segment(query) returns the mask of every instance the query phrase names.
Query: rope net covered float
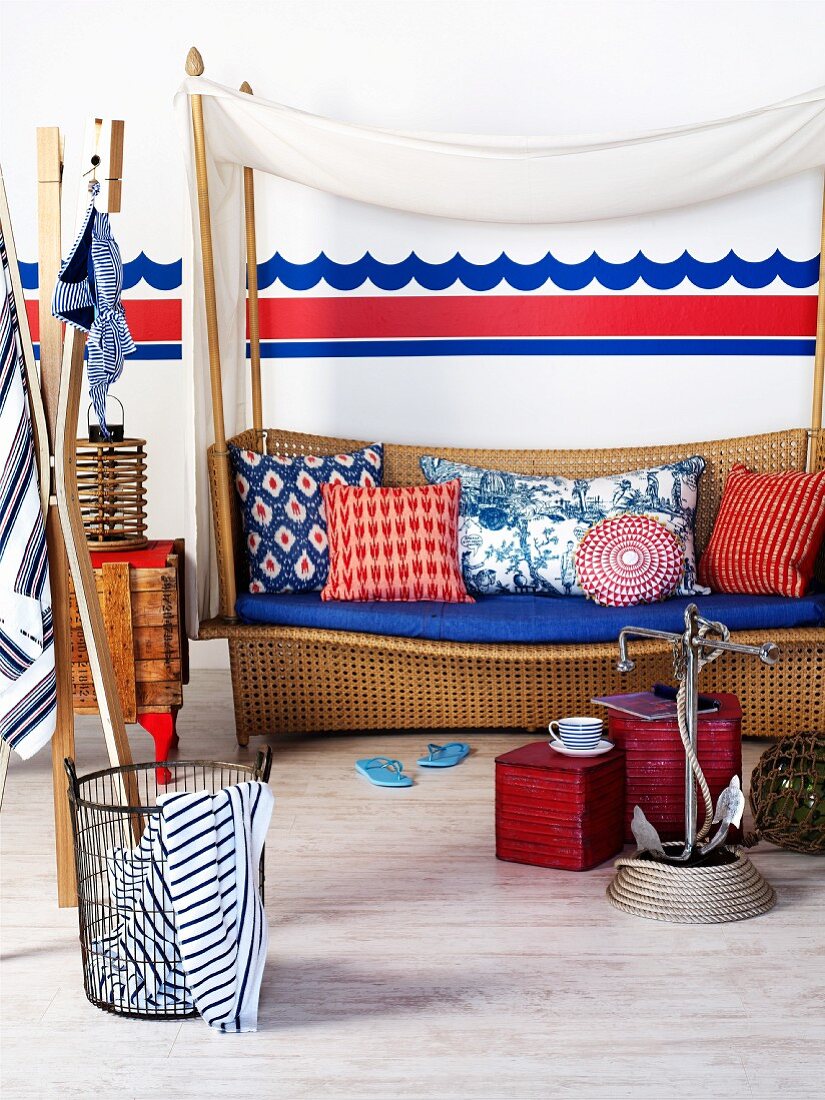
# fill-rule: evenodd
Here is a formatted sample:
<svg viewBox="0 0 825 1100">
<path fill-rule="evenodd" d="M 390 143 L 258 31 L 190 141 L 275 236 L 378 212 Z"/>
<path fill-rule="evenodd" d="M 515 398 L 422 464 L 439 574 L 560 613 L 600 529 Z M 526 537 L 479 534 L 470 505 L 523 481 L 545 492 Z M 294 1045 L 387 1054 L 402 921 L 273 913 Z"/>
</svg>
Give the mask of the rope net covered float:
<svg viewBox="0 0 825 1100">
<path fill-rule="evenodd" d="M 806 854 L 825 854 L 825 733 L 802 732 L 784 738 L 763 753 L 751 776 L 750 801 L 754 817 L 755 831 L 746 838 L 746 845 L 751 846 L 763 838 L 781 847 Z"/>
</svg>

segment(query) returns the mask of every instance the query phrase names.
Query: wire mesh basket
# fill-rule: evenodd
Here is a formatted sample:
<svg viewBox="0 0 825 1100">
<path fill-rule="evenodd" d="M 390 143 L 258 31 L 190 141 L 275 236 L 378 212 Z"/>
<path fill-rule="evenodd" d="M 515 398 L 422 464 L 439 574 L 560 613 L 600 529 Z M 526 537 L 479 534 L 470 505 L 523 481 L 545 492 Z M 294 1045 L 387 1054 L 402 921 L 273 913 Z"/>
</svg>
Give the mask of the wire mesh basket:
<svg viewBox="0 0 825 1100">
<path fill-rule="evenodd" d="M 134 764 L 78 776 L 72 759 L 66 759 L 77 878 L 78 917 L 85 991 L 90 1003 L 117 1015 L 146 1019 L 178 1019 L 197 1016 L 175 948 L 175 916 L 164 882 L 165 863 L 163 846 L 154 844 L 162 811 L 156 798 L 174 792 L 217 794 L 222 788 L 252 780 L 269 781 L 271 750 L 268 746 L 252 765 L 197 760 Z M 259 863 L 259 890 L 264 899 L 264 850 Z"/>
</svg>

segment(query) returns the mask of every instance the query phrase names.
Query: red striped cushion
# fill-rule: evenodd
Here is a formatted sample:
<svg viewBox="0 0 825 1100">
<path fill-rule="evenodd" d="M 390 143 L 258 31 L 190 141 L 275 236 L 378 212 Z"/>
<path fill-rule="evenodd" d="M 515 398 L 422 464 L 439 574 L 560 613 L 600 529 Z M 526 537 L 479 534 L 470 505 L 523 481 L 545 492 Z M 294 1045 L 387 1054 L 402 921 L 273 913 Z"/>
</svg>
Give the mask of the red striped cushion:
<svg viewBox="0 0 825 1100">
<path fill-rule="evenodd" d="M 731 469 L 725 485 L 718 515 L 707 547 L 699 565 L 699 581 L 719 592 L 803 596 L 811 582 L 816 557 L 825 533 L 825 472 L 810 474 L 792 471 L 773 474 L 755 474 L 742 464 Z"/>
<path fill-rule="evenodd" d="M 458 479 L 440 484 L 401 488 L 378 488 L 325 484 L 321 486 L 325 506 L 330 558 L 329 578 L 321 594 L 323 600 L 362 600 L 474 602 L 466 590 L 458 559 L 458 513 L 461 487 Z"/>
</svg>

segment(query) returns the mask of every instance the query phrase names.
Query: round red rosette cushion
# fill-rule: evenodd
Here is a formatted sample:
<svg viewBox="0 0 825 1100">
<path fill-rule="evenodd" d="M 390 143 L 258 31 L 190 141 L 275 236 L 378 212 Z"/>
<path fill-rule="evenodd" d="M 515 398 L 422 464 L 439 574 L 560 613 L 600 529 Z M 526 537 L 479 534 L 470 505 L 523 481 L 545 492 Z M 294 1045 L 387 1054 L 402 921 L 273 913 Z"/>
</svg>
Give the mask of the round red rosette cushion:
<svg viewBox="0 0 825 1100">
<path fill-rule="evenodd" d="M 575 563 L 579 585 L 587 596 L 602 606 L 624 607 L 663 600 L 672 594 L 682 577 L 684 566 L 684 552 L 678 537 L 659 520 L 643 515 L 623 515 L 602 520 L 587 531 L 576 550 Z"/>
</svg>

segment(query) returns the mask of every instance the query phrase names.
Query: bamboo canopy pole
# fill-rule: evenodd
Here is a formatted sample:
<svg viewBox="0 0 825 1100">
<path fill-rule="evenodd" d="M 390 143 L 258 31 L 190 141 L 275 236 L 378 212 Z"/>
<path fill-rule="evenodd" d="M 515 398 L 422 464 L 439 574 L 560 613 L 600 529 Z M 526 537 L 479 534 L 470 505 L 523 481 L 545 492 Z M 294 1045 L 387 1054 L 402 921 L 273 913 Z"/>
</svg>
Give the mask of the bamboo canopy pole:
<svg viewBox="0 0 825 1100">
<path fill-rule="evenodd" d="M 251 392 L 253 417 L 253 426 L 259 445 L 263 444 L 263 432 L 260 341 L 260 323 L 254 182 L 253 169 L 244 166 L 244 197 L 247 263 L 248 316 L 250 351 Z M 249 95 L 253 94 L 251 86 L 246 81 L 240 86 L 240 91 Z"/>
<path fill-rule="evenodd" d="M 821 453 L 821 448 L 825 447 L 825 442 L 822 437 L 823 417 L 823 400 L 825 384 L 825 185 L 823 195 L 817 313 L 811 425 L 812 436 L 811 443 L 810 468 L 815 471 L 825 460 L 825 456 Z"/>
<path fill-rule="evenodd" d="M 189 96 L 191 110 L 198 199 L 199 222 L 206 316 L 215 452 L 218 462 L 216 523 L 221 537 L 217 539 L 219 559 L 217 565 L 221 581 L 220 613 L 223 619 L 235 620 L 236 581 L 234 569 L 230 490 L 231 474 L 225 429 L 213 252 L 212 243 L 205 133 L 202 98 L 198 93 Z M 187 55 L 185 69 L 188 76 L 201 76 L 204 71 L 204 63 L 198 50 L 193 46 Z"/>
</svg>

